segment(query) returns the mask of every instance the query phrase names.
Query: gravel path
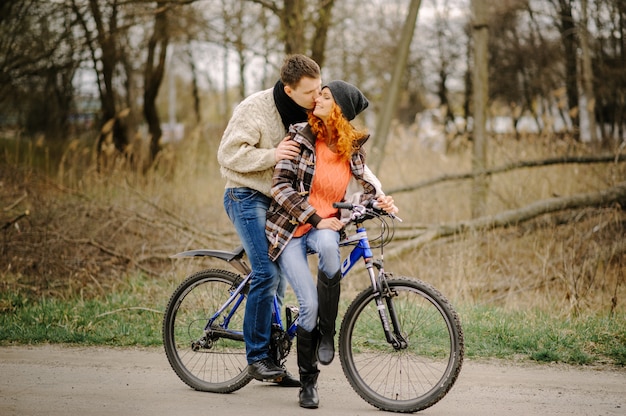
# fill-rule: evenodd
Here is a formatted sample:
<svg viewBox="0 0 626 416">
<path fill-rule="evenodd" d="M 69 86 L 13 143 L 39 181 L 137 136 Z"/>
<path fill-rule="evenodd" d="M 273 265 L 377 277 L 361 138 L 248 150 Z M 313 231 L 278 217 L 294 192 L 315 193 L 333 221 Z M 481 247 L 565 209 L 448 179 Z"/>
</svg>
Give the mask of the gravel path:
<svg viewBox="0 0 626 416">
<path fill-rule="evenodd" d="M 353 392 L 343 374 L 338 359 L 321 371 L 319 384 L 321 406 L 316 410 L 300 409 L 297 403 L 297 390 L 254 381 L 239 391 L 225 395 L 196 392 L 182 383 L 171 369 L 161 349 L 88 348 L 47 345 L 0 347 L 0 416 L 43 415 L 49 416 L 118 415 L 156 416 L 165 415 L 260 416 L 264 415 L 281 416 L 380 415 L 384 414 L 366 403 Z M 553 365 L 515 364 L 499 361 L 466 361 L 456 384 L 444 399 L 432 407 L 418 414 L 430 416 L 478 416 L 587 415 L 591 416 L 626 415 L 626 369 L 587 368 Z M 295 357 L 290 357 L 287 364 L 292 373 L 296 374 Z"/>
</svg>

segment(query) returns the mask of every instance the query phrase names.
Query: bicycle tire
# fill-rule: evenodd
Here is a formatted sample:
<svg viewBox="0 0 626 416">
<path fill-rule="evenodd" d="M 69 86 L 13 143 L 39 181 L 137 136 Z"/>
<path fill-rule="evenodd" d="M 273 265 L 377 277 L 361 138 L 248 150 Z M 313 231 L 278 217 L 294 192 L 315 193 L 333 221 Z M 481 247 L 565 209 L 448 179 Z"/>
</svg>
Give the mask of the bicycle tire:
<svg viewBox="0 0 626 416">
<path fill-rule="evenodd" d="M 365 290 L 352 301 L 343 318 L 339 336 L 339 356 L 344 373 L 355 392 L 366 401 L 381 410 L 403 413 L 411 413 L 428 408 L 443 398 L 455 383 L 461 369 L 464 355 L 464 339 L 459 317 L 447 299 L 431 285 L 420 280 L 403 277 L 388 280 L 388 287 L 398 296 L 392 297 L 393 307 L 401 326 L 401 332 L 408 344 L 406 349 L 395 350 L 386 340 L 375 302 L 376 295 L 371 287 Z"/>
<path fill-rule="evenodd" d="M 216 269 L 207 269 L 188 276 L 176 289 L 169 300 L 163 320 L 163 343 L 167 358 L 173 370 L 184 383 L 196 390 L 217 393 L 230 393 L 247 385 L 252 379 L 247 372 L 247 364 L 243 339 L 235 340 L 218 337 L 211 338 L 210 347 L 194 349 L 192 343 L 201 339 L 205 334 L 204 328 L 208 320 L 230 296 L 241 280 L 240 276 L 228 271 Z M 228 328 L 242 333 L 246 296 L 230 320 Z M 228 307 L 225 314 L 231 311 Z"/>
</svg>

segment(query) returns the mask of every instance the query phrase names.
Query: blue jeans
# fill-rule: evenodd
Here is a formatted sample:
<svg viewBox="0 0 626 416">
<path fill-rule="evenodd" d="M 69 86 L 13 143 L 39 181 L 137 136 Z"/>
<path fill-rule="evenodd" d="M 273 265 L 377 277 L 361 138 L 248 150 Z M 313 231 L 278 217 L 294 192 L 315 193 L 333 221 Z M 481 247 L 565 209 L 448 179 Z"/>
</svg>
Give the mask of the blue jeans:
<svg viewBox="0 0 626 416">
<path fill-rule="evenodd" d="M 317 229 L 313 228 L 302 237 L 292 238 L 285 247 L 277 260 L 280 269 L 293 289 L 299 304 L 299 318 L 298 325 L 308 332 L 312 331 L 317 327 L 318 309 L 318 302 L 317 287 L 310 273 L 307 258 L 307 253 L 317 253 L 319 258 L 318 269 L 326 274 L 329 278 L 333 278 L 340 269 L 341 263 L 339 248 L 339 232 L 327 229 Z"/>
<path fill-rule="evenodd" d="M 227 214 L 234 225 L 237 233 L 245 250 L 252 269 L 252 276 L 246 305 L 243 329 L 247 360 L 249 364 L 268 357 L 269 352 L 274 296 L 278 295 L 280 304 L 284 295 L 285 285 L 284 279 L 281 279 L 277 265 L 269 259 L 268 251 L 269 245 L 265 232 L 266 215 L 271 199 L 262 193 L 249 188 L 230 188 L 225 190 L 224 199 L 224 206 Z"/>
</svg>

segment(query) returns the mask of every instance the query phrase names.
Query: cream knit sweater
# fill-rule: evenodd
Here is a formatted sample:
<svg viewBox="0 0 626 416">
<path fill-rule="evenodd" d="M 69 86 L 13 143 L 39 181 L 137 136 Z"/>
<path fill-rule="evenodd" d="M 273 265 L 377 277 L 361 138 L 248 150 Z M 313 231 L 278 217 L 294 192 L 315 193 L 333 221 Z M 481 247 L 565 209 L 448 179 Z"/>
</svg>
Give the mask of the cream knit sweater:
<svg viewBox="0 0 626 416">
<path fill-rule="evenodd" d="M 282 139 L 287 135 L 273 97 L 273 88 L 252 94 L 237 106 L 223 134 L 217 155 L 221 173 L 226 180 L 225 188 L 247 187 L 261 192 L 269 196 L 275 164 L 275 148 Z"/>
</svg>

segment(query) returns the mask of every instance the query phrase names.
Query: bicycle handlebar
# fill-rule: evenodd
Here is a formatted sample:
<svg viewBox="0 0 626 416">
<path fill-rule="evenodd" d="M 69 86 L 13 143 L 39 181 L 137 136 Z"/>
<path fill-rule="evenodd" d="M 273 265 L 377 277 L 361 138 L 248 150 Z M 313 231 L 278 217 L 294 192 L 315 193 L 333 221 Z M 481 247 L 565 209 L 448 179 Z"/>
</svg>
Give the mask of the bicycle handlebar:
<svg viewBox="0 0 626 416">
<path fill-rule="evenodd" d="M 377 201 L 374 201 L 371 206 L 371 208 L 364 206 L 365 205 L 354 204 L 347 202 L 337 202 L 333 203 L 333 207 L 339 209 L 345 209 L 350 210 L 354 212 L 361 212 L 361 214 L 365 213 L 367 209 L 380 213 L 387 215 L 392 218 L 402 222 L 402 219 L 396 216 L 395 214 L 387 212 L 382 209 L 378 207 Z"/>
<path fill-rule="evenodd" d="M 354 204 L 345 202 L 335 202 L 334 204 L 333 202 L 333 207 L 339 209 L 344 209 L 353 210 L 354 206 Z"/>
</svg>

